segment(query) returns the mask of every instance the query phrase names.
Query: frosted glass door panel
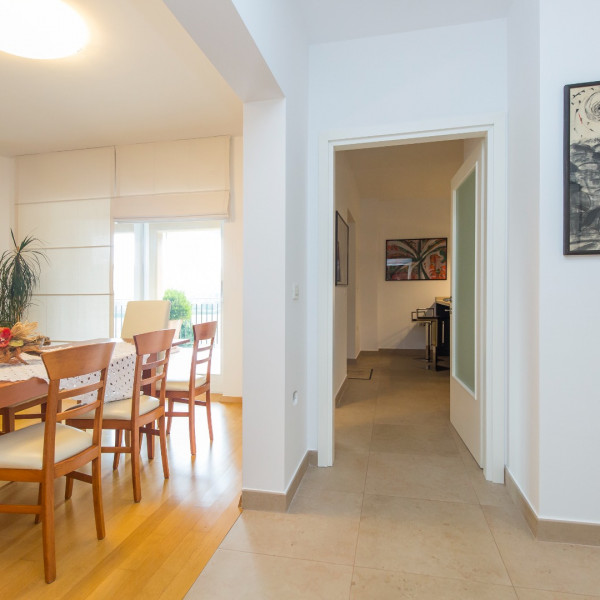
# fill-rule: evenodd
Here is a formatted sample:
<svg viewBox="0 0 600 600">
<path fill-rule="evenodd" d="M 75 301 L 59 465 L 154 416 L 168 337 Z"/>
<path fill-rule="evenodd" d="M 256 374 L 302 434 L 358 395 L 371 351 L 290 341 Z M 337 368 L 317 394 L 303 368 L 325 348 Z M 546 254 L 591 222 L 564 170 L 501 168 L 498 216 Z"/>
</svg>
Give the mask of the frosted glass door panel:
<svg viewBox="0 0 600 600">
<path fill-rule="evenodd" d="M 475 329 L 476 311 L 475 300 L 476 233 L 476 174 L 474 170 L 456 190 L 455 207 L 454 249 L 455 255 L 454 287 L 452 301 L 452 309 L 454 313 L 454 321 L 453 338 L 454 342 L 453 363 L 454 375 L 466 388 L 475 394 Z"/>
</svg>

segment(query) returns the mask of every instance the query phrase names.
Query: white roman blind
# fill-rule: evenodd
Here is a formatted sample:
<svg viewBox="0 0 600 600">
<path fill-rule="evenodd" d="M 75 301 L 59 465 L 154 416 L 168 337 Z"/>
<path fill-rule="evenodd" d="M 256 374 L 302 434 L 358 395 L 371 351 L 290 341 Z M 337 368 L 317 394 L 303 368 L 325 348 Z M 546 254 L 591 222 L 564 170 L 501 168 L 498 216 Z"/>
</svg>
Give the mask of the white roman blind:
<svg viewBox="0 0 600 600">
<path fill-rule="evenodd" d="M 177 218 L 226 219 L 229 215 L 230 181 L 230 139 L 227 135 L 218 137 L 116 146 L 116 178 L 115 195 L 112 201 L 111 211 L 113 219 L 168 219 Z"/>
<path fill-rule="evenodd" d="M 27 318 L 39 323 L 38 330 L 55 341 L 91 339 L 108 336 L 110 322 L 110 238 L 111 234 L 110 205 L 114 190 L 114 148 L 108 147 L 16 157 L 16 217 L 18 239 L 32 234 L 43 242 L 49 263 L 42 263 L 40 284 Z"/>
</svg>

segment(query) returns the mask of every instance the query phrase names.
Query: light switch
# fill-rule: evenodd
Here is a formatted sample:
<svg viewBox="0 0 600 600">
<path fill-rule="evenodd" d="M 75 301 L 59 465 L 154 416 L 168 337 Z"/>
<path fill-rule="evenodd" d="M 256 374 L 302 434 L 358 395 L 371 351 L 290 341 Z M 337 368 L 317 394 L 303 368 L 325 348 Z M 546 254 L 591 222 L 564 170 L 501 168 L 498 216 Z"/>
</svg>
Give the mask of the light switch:
<svg viewBox="0 0 600 600">
<path fill-rule="evenodd" d="M 298 300 L 299 296 L 299 284 L 295 283 L 294 283 L 292 287 L 292 299 L 294 300 Z"/>
</svg>

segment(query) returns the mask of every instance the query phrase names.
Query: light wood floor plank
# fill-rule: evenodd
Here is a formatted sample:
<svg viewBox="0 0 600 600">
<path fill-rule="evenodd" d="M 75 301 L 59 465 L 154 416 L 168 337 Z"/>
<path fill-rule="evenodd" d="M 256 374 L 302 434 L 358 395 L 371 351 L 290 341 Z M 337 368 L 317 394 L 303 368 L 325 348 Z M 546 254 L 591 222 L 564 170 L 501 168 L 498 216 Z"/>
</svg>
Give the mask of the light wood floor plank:
<svg viewBox="0 0 600 600">
<path fill-rule="evenodd" d="M 110 598 L 179 600 L 185 595 L 239 515 L 238 503 L 241 491 L 241 403 L 213 403 L 213 422 L 216 440 L 210 445 L 202 414 L 198 409 L 197 442 L 197 457 L 190 456 L 186 420 L 175 419 L 168 444 L 171 475 L 168 481 L 163 479 L 159 447 L 154 461 L 148 461 L 145 450 L 142 454 L 142 500 L 138 505 L 133 502 L 129 459 L 122 459 L 117 473 L 112 471 L 112 455 L 103 456 L 103 492 L 106 528 L 106 538 L 100 542 L 95 538 L 91 486 L 76 481 L 72 499 L 64 502 L 64 481 L 58 481 L 55 490 L 57 580 L 49 585 L 44 582 L 41 546 L 41 527 L 33 525 L 33 516 L 0 515 L 0 596 L 3 600 L 40 599 L 106 599 Z M 37 493 L 35 486 L 11 484 L 0 489 L 0 502 L 33 502 Z"/>
</svg>

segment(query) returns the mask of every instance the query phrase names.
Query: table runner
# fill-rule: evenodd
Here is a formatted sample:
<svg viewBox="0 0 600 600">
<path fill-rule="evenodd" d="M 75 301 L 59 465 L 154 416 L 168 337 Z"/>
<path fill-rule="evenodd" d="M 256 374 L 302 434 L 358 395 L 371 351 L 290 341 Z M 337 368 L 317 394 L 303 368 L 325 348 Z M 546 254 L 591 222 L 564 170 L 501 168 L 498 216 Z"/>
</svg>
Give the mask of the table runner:
<svg viewBox="0 0 600 600">
<path fill-rule="evenodd" d="M 130 397 L 132 392 L 135 361 L 135 345 L 125 342 L 117 342 L 109 365 L 107 388 L 105 396 L 106 402 L 124 399 Z M 28 364 L 0 364 L 0 381 L 20 381 L 35 377 L 49 381 L 41 356 L 23 353 L 22 357 Z M 87 376 L 63 380 L 63 388 L 70 389 L 91 382 L 98 381 L 100 372 Z M 86 397 L 82 396 L 77 399 L 85 403 Z M 60 346 L 64 348 L 69 346 Z"/>
</svg>

